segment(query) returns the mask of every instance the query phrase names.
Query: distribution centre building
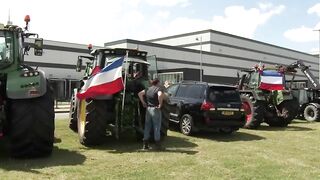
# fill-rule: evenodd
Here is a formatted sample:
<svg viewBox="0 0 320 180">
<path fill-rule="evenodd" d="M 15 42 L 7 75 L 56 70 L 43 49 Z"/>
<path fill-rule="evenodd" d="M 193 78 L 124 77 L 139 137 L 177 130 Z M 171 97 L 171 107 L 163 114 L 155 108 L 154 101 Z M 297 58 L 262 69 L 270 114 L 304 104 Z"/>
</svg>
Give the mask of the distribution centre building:
<svg viewBox="0 0 320 180">
<path fill-rule="evenodd" d="M 183 34 L 144 41 L 127 39 L 104 43 L 104 46 L 110 48 L 126 48 L 143 50 L 148 52 L 148 55 L 156 55 L 158 62 L 159 77 L 163 80 L 167 80 L 171 82 L 175 82 L 183 80 L 200 80 L 200 67 L 202 67 L 202 77 L 203 81 L 228 84 L 233 84 L 237 82 L 237 70 L 244 69 L 252 67 L 257 64 L 273 65 L 278 64 L 288 65 L 298 60 L 303 60 L 305 64 L 310 66 L 311 71 L 317 78 L 319 74 L 319 62 L 318 57 L 310 54 L 250 39 L 212 30 L 205 30 Z M 66 99 L 70 98 L 72 88 L 77 86 L 77 82 L 82 76 L 83 72 L 75 72 L 75 66 L 78 55 L 88 55 L 87 45 L 78 44 L 53 41 L 44 41 L 44 54 L 40 57 L 33 56 L 31 52 L 25 59 L 27 63 L 33 66 L 39 66 L 39 69 L 43 69 L 57 91 L 56 96 L 59 99 Z M 307 80 L 302 73 L 299 71 L 296 79 Z M 93 47 L 97 49 L 102 47 Z"/>
</svg>

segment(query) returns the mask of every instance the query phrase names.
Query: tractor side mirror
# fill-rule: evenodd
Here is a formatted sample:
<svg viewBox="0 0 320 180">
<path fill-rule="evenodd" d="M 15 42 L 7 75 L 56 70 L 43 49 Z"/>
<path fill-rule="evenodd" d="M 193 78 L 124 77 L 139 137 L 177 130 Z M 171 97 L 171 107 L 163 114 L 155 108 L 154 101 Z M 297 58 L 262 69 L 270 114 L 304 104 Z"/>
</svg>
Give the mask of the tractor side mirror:
<svg viewBox="0 0 320 180">
<path fill-rule="evenodd" d="M 79 57 L 77 61 L 76 70 L 76 72 L 81 72 L 82 62 L 82 58 Z"/>
<path fill-rule="evenodd" d="M 34 44 L 34 55 L 37 56 L 42 56 L 43 52 L 43 39 L 41 38 L 36 38 Z"/>
</svg>

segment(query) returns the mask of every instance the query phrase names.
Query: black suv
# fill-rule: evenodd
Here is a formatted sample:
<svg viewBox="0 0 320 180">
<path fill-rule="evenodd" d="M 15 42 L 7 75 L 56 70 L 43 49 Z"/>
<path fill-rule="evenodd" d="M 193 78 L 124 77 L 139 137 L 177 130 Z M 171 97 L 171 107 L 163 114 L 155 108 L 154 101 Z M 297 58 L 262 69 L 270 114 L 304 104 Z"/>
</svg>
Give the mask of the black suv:
<svg viewBox="0 0 320 180">
<path fill-rule="evenodd" d="M 190 135 L 194 132 L 201 129 L 212 129 L 224 133 L 231 133 L 238 130 L 239 128 L 244 126 L 245 122 L 245 114 L 240 97 L 240 95 L 236 87 L 232 86 L 193 81 L 185 81 L 177 84 L 174 84 L 167 88 L 168 99 L 165 107 L 169 112 L 169 118 L 170 122 L 178 123 L 182 133 L 186 135 Z"/>
</svg>

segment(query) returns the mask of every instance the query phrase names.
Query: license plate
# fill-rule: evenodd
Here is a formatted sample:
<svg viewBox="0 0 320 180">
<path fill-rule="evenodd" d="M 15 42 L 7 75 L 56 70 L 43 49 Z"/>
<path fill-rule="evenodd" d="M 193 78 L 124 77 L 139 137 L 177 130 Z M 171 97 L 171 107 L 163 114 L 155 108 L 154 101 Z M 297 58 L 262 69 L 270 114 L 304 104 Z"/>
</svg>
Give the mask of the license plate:
<svg viewBox="0 0 320 180">
<path fill-rule="evenodd" d="M 232 111 L 222 111 L 222 115 L 231 116 L 229 115 L 234 115 L 234 112 Z"/>
</svg>

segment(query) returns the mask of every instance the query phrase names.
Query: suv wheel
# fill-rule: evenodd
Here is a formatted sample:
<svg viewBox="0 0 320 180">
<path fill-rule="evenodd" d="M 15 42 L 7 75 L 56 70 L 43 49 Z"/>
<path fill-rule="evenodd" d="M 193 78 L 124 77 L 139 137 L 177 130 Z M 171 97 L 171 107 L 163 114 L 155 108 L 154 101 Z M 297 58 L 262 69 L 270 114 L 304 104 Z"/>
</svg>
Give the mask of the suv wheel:
<svg viewBox="0 0 320 180">
<path fill-rule="evenodd" d="M 192 134 L 193 128 L 193 119 L 191 115 L 187 114 L 186 114 L 182 116 L 180 122 L 180 130 L 183 134 L 188 136 Z"/>
</svg>

